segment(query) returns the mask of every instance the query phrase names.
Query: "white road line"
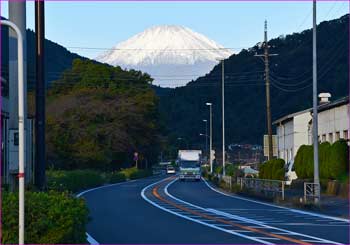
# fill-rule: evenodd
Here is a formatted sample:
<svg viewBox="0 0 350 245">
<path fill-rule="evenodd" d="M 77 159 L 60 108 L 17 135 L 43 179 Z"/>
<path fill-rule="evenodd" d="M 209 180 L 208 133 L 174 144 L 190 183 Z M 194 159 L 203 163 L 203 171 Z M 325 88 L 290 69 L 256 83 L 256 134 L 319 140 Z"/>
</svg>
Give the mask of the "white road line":
<svg viewBox="0 0 350 245">
<path fill-rule="evenodd" d="M 272 233 L 280 235 L 289 235 L 289 233 L 283 232 L 272 232 Z"/>
<path fill-rule="evenodd" d="M 295 235 L 313 239 L 321 241 L 323 243 L 338 244 L 342 244 L 336 242 L 325 239 L 312 236 L 295 232 L 267 225 L 264 223 L 256 220 L 245 218 L 240 216 L 234 215 L 216 210 L 214 209 L 206 209 L 204 208 L 190 203 L 175 197 L 168 192 L 168 187 L 176 181 L 178 179 L 174 179 L 174 180 L 170 182 L 165 186 L 164 190 L 165 194 L 171 198 L 172 198 L 179 202 L 184 203 L 190 206 L 196 207 L 199 209 L 208 211 L 213 213 L 219 215 L 237 220 L 244 221 L 248 223 L 250 223 L 262 226 L 269 229 L 277 230 L 289 233 L 291 235 Z"/>
<path fill-rule="evenodd" d="M 230 231 L 239 232 L 248 233 L 252 233 L 252 231 L 244 230 L 232 230 Z"/>
<path fill-rule="evenodd" d="M 94 188 L 88 189 L 77 194 L 76 197 L 80 197 L 89 192 L 100 189 L 104 188 L 111 187 L 123 184 L 135 182 L 137 180 L 130 180 L 122 182 L 106 185 Z M 89 244 L 99 244 L 90 234 L 86 232 L 87 238 L 87 242 L 88 240 Z"/>
<path fill-rule="evenodd" d="M 215 225 L 202 222 L 196 219 L 191 218 L 187 216 L 182 215 L 167 209 L 157 204 L 148 198 L 146 197 L 145 192 L 147 189 L 152 187 L 157 184 L 167 180 L 168 179 L 164 179 L 162 180 L 161 180 L 149 185 L 142 189 L 141 194 L 142 198 L 149 203 L 158 208 L 166 212 L 171 213 L 177 216 L 203 225 L 209 227 L 225 232 L 231 234 L 241 237 L 258 242 L 265 244 L 272 244 L 272 243 L 262 240 L 247 236 L 244 235 L 239 233 L 228 230 Z M 171 184 L 173 182 L 172 180 Z"/>
<path fill-rule="evenodd" d="M 204 178 L 202 178 L 205 184 L 212 190 L 223 195 L 233 198 L 251 202 L 261 204 L 266 206 L 273 207 L 290 211 L 295 213 L 312 216 L 329 219 L 339 221 L 350 223 L 350 220 L 342 218 L 325 215 L 320 214 L 316 213 L 299 210 L 285 207 L 280 206 L 263 202 L 250 199 L 242 197 L 239 197 L 235 195 L 231 195 L 218 190 L 210 185 Z"/>
<path fill-rule="evenodd" d="M 328 243 L 335 244 L 342 244 L 340 243 L 339 243 L 325 239 L 312 236 L 284 229 L 271 226 L 258 221 L 247 219 L 243 217 L 238 216 L 223 212 L 217 210 L 211 209 L 214 212 L 220 215 L 226 216 L 228 217 L 232 217 L 233 219 L 250 220 L 250 223 L 258 225 L 269 229 L 285 232 L 291 235 L 299 236 L 314 239 L 319 241 L 322 243 L 323 243 L 330 244 Z"/>
<path fill-rule="evenodd" d="M 280 240 L 282 239 L 270 237 L 254 237 L 256 238 L 268 240 Z"/>
<path fill-rule="evenodd" d="M 89 244 L 91 244 L 98 245 L 99 243 L 87 233 L 86 232 L 87 238 L 87 240 Z"/>
<path fill-rule="evenodd" d="M 77 194 L 76 197 L 79 197 L 89 192 L 94 191 L 100 189 L 111 187 L 119 185 L 128 183 L 136 181 L 137 180 L 131 180 L 129 181 L 121 182 L 113 184 L 105 185 L 90 189 L 88 189 Z"/>
<path fill-rule="evenodd" d="M 304 239 L 306 240 L 302 240 L 302 241 L 315 243 L 319 243 L 319 242 L 314 240 L 310 240 Z"/>
</svg>

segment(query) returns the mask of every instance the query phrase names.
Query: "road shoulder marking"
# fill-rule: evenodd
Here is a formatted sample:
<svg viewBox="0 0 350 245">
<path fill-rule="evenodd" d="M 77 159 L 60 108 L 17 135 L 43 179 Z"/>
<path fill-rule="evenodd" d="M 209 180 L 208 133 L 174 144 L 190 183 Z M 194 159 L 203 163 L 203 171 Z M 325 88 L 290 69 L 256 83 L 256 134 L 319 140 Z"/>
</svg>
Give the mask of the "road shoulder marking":
<svg viewBox="0 0 350 245">
<path fill-rule="evenodd" d="M 267 206 L 273 207 L 290 211 L 295 213 L 312 216 L 322 218 L 334 220 L 344 222 L 350 223 L 350 220 L 342 218 L 325 215 L 312 212 L 305 211 L 291 208 L 280 206 L 255 200 L 247 198 L 236 196 L 238 195 L 231 195 L 221 191 L 211 186 L 207 181 L 202 178 L 205 184 L 212 190 L 220 194 L 233 198 L 250 202 L 261 204 Z"/>
</svg>

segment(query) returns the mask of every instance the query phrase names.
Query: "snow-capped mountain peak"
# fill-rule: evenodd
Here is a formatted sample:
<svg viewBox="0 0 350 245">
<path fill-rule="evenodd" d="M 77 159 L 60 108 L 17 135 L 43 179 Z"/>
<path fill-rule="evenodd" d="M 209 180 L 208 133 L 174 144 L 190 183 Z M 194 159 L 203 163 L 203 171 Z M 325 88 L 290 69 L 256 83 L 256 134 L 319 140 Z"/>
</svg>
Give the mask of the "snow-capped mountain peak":
<svg viewBox="0 0 350 245">
<path fill-rule="evenodd" d="M 202 34 L 193 31 L 187 27 L 172 25 L 162 25 L 160 26 L 154 26 L 118 44 L 111 49 L 96 58 L 98 61 L 125 68 L 131 68 L 140 70 L 149 73 L 155 80 L 154 84 L 160 85 L 164 87 L 175 87 L 183 85 L 189 81 L 209 72 L 217 62 L 216 58 L 227 58 L 233 53 Z M 177 77 L 177 83 L 166 81 L 163 76 L 172 77 Z M 179 83 L 179 78 L 183 75 L 188 75 L 183 81 Z"/>
</svg>

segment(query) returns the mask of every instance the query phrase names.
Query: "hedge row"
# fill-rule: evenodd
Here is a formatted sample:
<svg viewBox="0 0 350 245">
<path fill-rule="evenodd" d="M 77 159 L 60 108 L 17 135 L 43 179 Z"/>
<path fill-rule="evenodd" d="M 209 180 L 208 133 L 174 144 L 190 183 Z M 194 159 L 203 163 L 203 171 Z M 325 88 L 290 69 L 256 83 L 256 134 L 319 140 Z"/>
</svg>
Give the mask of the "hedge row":
<svg viewBox="0 0 350 245">
<path fill-rule="evenodd" d="M 69 171 L 65 170 L 50 170 L 46 172 L 47 176 L 47 186 L 49 190 L 62 191 L 78 192 L 78 191 L 99 186 L 107 182 L 103 175 L 99 172 L 91 170 L 73 170 Z"/>
<path fill-rule="evenodd" d="M 285 161 L 282 159 L 273 159 L 264 163 L 259 166 L 259 178 L 262 179 L 263 179 L 284 180 L 285 174 L 285 170 L 284 165 L 285 167 Z"/>
<path fill-rule="evenodd" d="M 336 179 L 343 178 L 344 174 L 349 174 L 349 148 L 345 140 L 340 140 L 332 144 L 326 142 L 319 144 L 319 168 L 320 178 L 325 179 Z M 313 145 L 302 145 L 299 149 L 295 158 L 294 166 L 298 177 L 302 179 L 313 178 L 314 167 L 313 154 Z"/>
<path fill-rule="evenodd" d="M 28 244 L 50 244 L 77 243 L 81 244 L 86 243 L 85 227 L 88 221 L 88 210 L 83 199 L 77 198 L 65 192 L 34 192 L 26 191 L 25 196 L 25 242 Z M 18 193 L 2 192 L 2 244 L 18 244 Z"/>
<path fill-rule="evenodd" d="M 118 172 L 104 173 L 92 170 L 51 170 L 47 171 L 47 187 L 49 190 L 60 191 L 67 191 L 75 193 L 79 191 L 99 186 L 108 183 L 116 183 L 125 181 L 128 179 L 136 179 L 146 177 L 152 175 L 152 171 L 148 170 L 142 170 L 134 168 L 129 168 Z"/>
</svg>

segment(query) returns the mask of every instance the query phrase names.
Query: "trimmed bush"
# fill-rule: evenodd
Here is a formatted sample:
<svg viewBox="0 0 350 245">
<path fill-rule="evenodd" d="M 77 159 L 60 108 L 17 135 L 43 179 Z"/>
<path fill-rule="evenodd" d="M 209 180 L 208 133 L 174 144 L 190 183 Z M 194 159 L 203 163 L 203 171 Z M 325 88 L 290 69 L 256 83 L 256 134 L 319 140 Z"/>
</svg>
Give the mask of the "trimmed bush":
<svg viewBox="0 0 350 245">
<path fill-rule="evenodd" d="M 349 171 L 349 151 L 347 143 L 345 140 L 340 140 L 336 142 L 331 146 L 329 163 L 330 167 L 329 170 L 330 176 L 328 176 L 332 179 L 337 179 L 343 174 Z"/>
<path fill-rule="evenodd" d="M 349 173 L 349 148 L 345 140 L 340 140 L 332 144 L 326 142 L 319 144 L 319 157 L 320 177 L 324 179 L 341 179 Z M 308 179 L 313 178 L 313 171 L 314 167 L 313 156 L 313 145 L 302 145 L 299 149 L 295 158 L 294 166 L 299 179 Z"/>
<path fill-rule="evenodd" d="M 25 196 L 25 242 L 28 244 L 52 244 L 75 243 L 82 244 L 87 243 L 86 239 L 85 228 L 88 221 L 88 210 L 83 199 L 76 198 L 67 193 L 53 192 L 32 192 L 26 191 Z M 18 244 L 18 193 L 14 193 L 2 192 L 2 244 Z"/>
<path fill-rule="evenodd" d="M 82 190 L 99 186 L 107 182 L 100 173 L 92 170 L 74 170 L 70 171 L 62 170 L 50 170 L 46 172 L 47 174 L 47 185 L 49 190 L 62 191 L 69 191 L 74 193 Z"/>
<path fill-rule="evenodd" d="M 283 159 L 273 159 L 264 163 L 259 166 L 259 178 L 262 179 L 263 179 L 284 180 L 285 174 L 285 168 L 284 170 L 285 163 Z"/>
<path fill-rule="evenodd" d="M 119 172 L 116 172 L 112 173 L 109 177 L 109 183 L 117 183 L 126 181 L 126 177 L 124 173 Z"/>
</svg>

